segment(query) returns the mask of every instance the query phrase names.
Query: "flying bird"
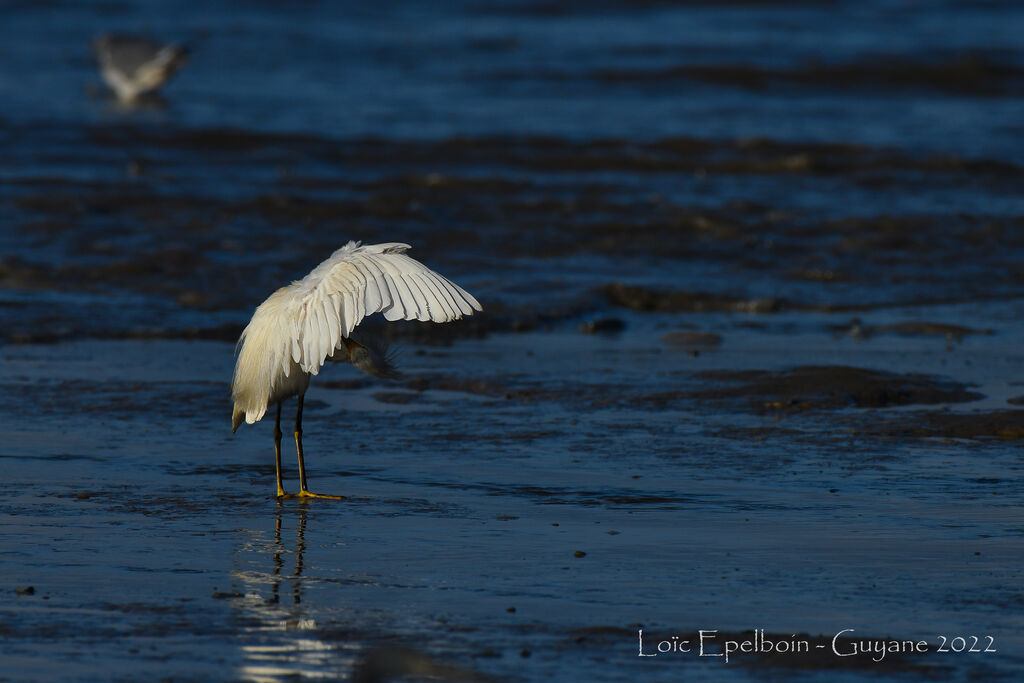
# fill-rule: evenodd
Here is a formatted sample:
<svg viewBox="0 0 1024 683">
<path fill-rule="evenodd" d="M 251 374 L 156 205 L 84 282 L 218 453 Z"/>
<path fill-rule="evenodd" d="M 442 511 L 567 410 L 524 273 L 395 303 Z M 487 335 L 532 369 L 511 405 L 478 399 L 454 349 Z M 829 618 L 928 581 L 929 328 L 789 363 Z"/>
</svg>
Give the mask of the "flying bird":
<svg viewBox="0 0 1024 683">
<path fill-rule="evenodd" d="M 93 41 L 93 48 L 99 63 L 102 78 L 115 93 L 120 102 L 128 104 L 136 102 L 141 95 L 157 90 L 187 62 L 187 50 L 183 47 L 171 44 L 161 44 L 144 38 L 124 35 L 106 34 L 98 37 Z"/>
<path fill-rule="evenodd" d="M 277 410 L 274 430 L 277 498 L 323 498 L 340 499 L 344 497 L 312 493 L 308 491 L 301 438 L 303 401 L 312 375 L 316 375 L 327 359 L 349 361 L 370 374 L 386 374 L 391 370 L 388 361 L 373 349 L 350 338 L 355 328 L 368 316 L 380 312 L 387 321 L 410 320 L 448 322 L 482 309 L 477 300 L 462 288 L 404 253 L 411 246 L 401 243 L 386 243 L 371 245 L 349 242 L 312 270 L 307 276 L 275 291 L 257 309 L 238 340 L 237 357 L 231 389 L 233 402 L 232 434 L 243 421 L 251 425 L 263 418 L 270 406 Z M 294 433 L 298 459 L 300 492 L 286 495 L 282 485 L 280 416 L 283 400 L 297 395 L 297 408 Z"/>
</svg>

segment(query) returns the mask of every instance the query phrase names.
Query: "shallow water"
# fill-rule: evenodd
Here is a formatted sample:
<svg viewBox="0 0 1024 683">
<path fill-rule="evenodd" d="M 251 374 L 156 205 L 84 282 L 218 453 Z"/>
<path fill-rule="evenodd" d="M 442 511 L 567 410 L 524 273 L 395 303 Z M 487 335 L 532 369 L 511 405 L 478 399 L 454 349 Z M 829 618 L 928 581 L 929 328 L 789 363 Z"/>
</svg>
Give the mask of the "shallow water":
<svg viewBox="0 0 1024 683">
<path fill-rule="evenodd" d="M 25 3 L 2 23 L 0 181 L 0 659 L 0 679 L 381 679 L 404 674 L 455 680 L 1015 680 L 1024 668 L 1022 473 L 1024 288 L 1021 8 L 1014 3 L 940 2 L 926 8 L 880 0 L 872 3 L 563 3 L 557 11 L 532 2 L 404 4 L 382 13 L 323 5 L 192 3 L 170 14 L 161 3 Z M 274 501 L 271 426 L 265 421 L 230 436 L 228 387 L 235 339 L 253 309 L 272 289 L 303 274 L 348 239 L 410 242 L 414 255 L 474 292 L 486 312 L 447 326 L 365 323 L 398 349 L 399 380 L 375 380 L 345 366 L 326 368 L 307 393 L 304 440 L 313 490 L 347 495 L 347 501 Z M 189 42 L 193 59 L 164 91 L 164 101 L 124 111 L 103 95 L 87 46 L 94 34 L 115 28 Z M 701 629 L 731 640 L 808 641 L 810 653 L 638 656 L 640 629 L 649 655 L 661 640 L 696 640 Z M 831 638 L 850 628 L 834 645 L 842 654 L 868 640 L 927 640 L 928 653 L 838 656 Z M 997 652 L 936 652 L 958 635 Z M 296 489 L 294 462 L 286 449 L 287 489 Z"/>
<path fill-rule="evenodd" d="M 224 386 L 208 378 L 231 363 L 230 343 L 128 340 L 7 347 L 4 366 L 5 404 L 5 574 L 10 587 L 34 586 L 35 595 L 4 594 L 5 652 L 19 677 L 49 677 L 58 665 L 86 678 L 161 675 L 272 678 L 295 674 L 345 674 L 368 648 L 416 647 L 445 664 L 498 676 L 630 678 L 679 675 L 742 680 L 784 674 L 761 662 L 637 662 L 635 629 L 671 634 L 697 628 L 821 634 L 852 628 L 865 635 L 920 639 L 984 632 L 997 636 L 999 655 L 922 656 L 911 664 L 826 661 L 821 675 L 996 675 L 1019 667 L 1019 455 L 1013 441 L 903 438 L 866 429 L 880 411 L 849 408 L 828 414 L 752 415 L 686 400 L 654 409 L 636 400 L 667 387 L 704 386 L 693 373 L 718 368 L 773 367 L 845 357 L 845 363 L 915 370 L 945 362 L 947 376 L 985 378 L 976 389 L 997 396 L 1024 358 L 1006 353 L 998 376 L 977 371 L 1000 345 L 907 350 L 906 344 L 806 335 L 736 332 L 715 351 L 696 357 L 662 349 L 650 324 L 639 320 L 628 338 L 583 337 L 564 333 L 500 334 L 405 359 L 407 376 L 428 376 L 442 365 L 451 381 L 538 390 L 513 396 L 403 387 L 385 395 L 373 381 L 341 390 L 312 386 L 305 438 L 314 489 L 348 494 L 347 502 L 274 503 L 268 425 L 243 430 L 232 440 L 223 427 Z"/>
</svg>

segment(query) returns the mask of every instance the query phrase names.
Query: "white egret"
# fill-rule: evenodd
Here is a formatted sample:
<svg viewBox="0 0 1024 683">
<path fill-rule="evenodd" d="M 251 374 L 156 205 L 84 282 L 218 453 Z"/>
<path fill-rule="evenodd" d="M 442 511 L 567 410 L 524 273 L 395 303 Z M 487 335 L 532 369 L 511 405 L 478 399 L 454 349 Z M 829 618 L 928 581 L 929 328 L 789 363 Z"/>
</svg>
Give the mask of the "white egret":
<svg viewBox="0 0 1024 683">
<path fill-rule="evenodd" d="M 483 309 L 474 297 L 457 285 L 403 253 L 410 245 L 399 243 L 364 245 L 351 241 L 312 270 L 306 277 L 274 292 L 257 309 L 239 338 L 232 387 L 233 402 L 232 433 L 244 421 L 250 425 L 260 420 L 271 406 L 277 406 L 274 432 L 277 488 L 277 498 L 343 498 L 308 491 L 301 438 L 303 401 L 311 376 L 317 374 L 325 361 L 344 349 L 356 366 L 372 372 L 373 361 L 367 363 L 368 350 L 349 337 L 364 318 L 380 311 L 388 321 L 417 319 L 421 321 L 448 322 Z M 282 487 L 280 418 L 282 401 L 297 395 L 297 409 L 294 434 L 298 457 L 300 493 L 287 495 Z"/>
<path fill-rule="evenodd" d="M 183 47 L 171 44 L 160 44 L 141 37 L 108 34 L 97 37 L 93 42 L 93 48 L 99 63 L 102 77 L 121 103 L 134 103 L 140 95 L 156 90 L 184 65 L 187 59 L 187 50 Z"/>
</svg>

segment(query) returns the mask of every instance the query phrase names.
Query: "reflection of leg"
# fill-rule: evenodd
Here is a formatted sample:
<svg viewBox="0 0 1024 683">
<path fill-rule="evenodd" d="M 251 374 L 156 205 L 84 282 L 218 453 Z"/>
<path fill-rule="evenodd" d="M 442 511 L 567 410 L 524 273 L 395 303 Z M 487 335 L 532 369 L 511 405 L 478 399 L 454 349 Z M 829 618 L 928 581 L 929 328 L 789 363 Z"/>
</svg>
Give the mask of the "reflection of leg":
<svg viewBox="0 0 1024 683">
<path fill-rule="evenodd" d="M 290 498 L 319 498 L 339 500 L 345 500 L 343 496 L 330 495 L 313 493 L 308 490 L 301 437 L 302 433 L 301 427 L 304 396 L 299 394 L 294 434 L 297 452 L 299 471 L 300 493 L 284 496 Z"/>
<path fill-rule="evenodd" d="M 281 449 L 281 441 L 282 433 L 280 429 L 281 405 L 280 401 L 277 405 L 275 428 L 274 428 L 276 472 L 277 494 L 278 497 L 285 495 L 282 484 Z"/>
<path fill-rule="evenodd" d="M 307 518 L 307 511 L 306 506 L 302 506 L 299 512 L 297 535 L 297 540 L 296 565 L 294 574 L 299 577 L 302 573 L 303 567 L 303 555 L 306 543 L 304 536 Z"/>
<path fill-rule="evenodd" d="M 279 602 L 280 572 L 284 564 L 282 557 L 283 546 L 281 540 L 281 529 L 280 502 L 278 502 L 278 508 L 275 526 L 273 562 L 274 562 L 273 577 L 271 585 L 272 595 L 268 602 L 275 604 Z"/>
<path fill-rule="evenodd" d="M 303 557 L 305 549 L 305 540 L 304 535 L 306 524 L 306 520 L 307 506 L 301 506 L 299 513 L 296 549 L 296 561 L 294 573 L 293 590 L 293 600 L 295 604 L 301 604 L 302 598 L 302 590 L 301 577 L 303 569 Z"/>
</svg>

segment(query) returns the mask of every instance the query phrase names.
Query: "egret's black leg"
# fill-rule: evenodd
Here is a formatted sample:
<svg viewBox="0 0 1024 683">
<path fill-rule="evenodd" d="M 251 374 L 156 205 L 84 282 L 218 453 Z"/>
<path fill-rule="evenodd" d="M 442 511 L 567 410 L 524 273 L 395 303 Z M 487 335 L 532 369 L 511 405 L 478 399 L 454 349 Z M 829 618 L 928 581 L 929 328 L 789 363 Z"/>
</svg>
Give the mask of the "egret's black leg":
<svg viewBox="0 0 1024 683">
<path fill-rule="evenodd" d="M 304 464 L 302 443 L 301 439 L 302 433 L 302 429 L 301 425 L 304 400 L 304 395 L 300 394 L 297 398 L 297 409 L 295 422 L 294 435 L 296 445 L 299 470 L 300 487 L 300 491 L 308 493 L 306 475 Z"/>
<path fill-rule="evenodd" d="M 339 500 L 344 500 L 344 496 L 339 496 L 313 493 L 308 490 L 304 461 L 302 443 L 301 439 L 302 431 L 301 427 L 304 396 L 299 394 L 294 434 L 296 445 L 299 470 L 300 492 L 297 494 L 285 496 L 290 498 L 294 497 L 303 498 L 321 498 Z"/>
<path fill-rule="evenodd" d="M 281 447 L 281 441 L 282 433 L 280 427 L 281 403 L 277 403 L 275 427 L 274 429 L 275 449 L 276 479 L 277 487 L 277 496 L 280 497 L 285 495 L 282 484 Z"/>
</svg>

